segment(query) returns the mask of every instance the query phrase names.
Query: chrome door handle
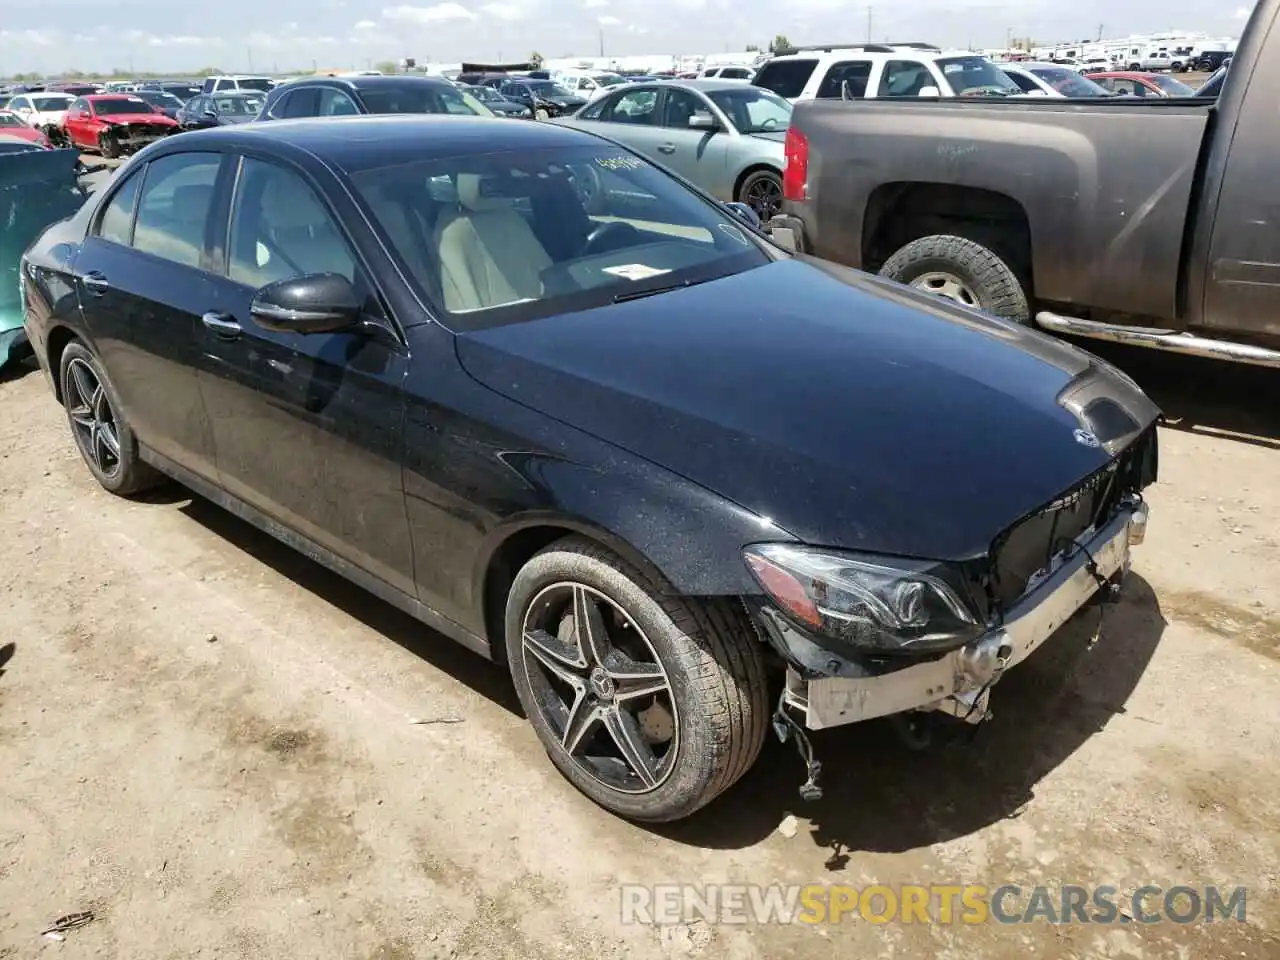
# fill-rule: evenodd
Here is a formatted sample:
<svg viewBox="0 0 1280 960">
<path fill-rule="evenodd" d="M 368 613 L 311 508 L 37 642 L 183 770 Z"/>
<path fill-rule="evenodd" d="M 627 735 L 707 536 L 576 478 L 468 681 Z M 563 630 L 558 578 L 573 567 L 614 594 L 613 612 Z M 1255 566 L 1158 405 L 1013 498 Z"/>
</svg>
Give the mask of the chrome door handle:
<svg viewBox="0 0 1280 960">
<path fill-rule="evenodd" d="M 91 294 L 100 295 L 108 289 L 110 285 L 105 277 L 99 272 L 95 271 L 91 271 L 82 276 L 82 283 Z"/>
<path fill-rule="evenodd" d="M 657 146 L 658 152 L 665 154 L 671 154 L 675 152 L 676 148 L 675 144 L 668 143 Z"/>
<path fill-rule="evenodd" d="M 242 329 L 239 323 L 225 314 L 214 312 L 206 312 L 201 318 L 203 325 L 219 337 L 225 339 L 234 339 L 240 335 Z"/>
</svg>

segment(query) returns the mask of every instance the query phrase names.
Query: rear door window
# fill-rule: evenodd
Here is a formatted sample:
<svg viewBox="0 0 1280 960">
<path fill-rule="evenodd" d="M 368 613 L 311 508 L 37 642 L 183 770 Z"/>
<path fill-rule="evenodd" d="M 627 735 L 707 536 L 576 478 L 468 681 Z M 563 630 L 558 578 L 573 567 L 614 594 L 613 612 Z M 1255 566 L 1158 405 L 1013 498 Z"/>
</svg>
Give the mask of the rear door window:
<svg viewBox="0 0 1280 960">
<path fill-rule="evenodd" d="M 816 94 L 817 98 L 843 99 L 845 87 L 850 98 L 860 98 L 865 97 L 873 63 L 869 61 L 845 61 L 834 64 L 829 68 L 820 85 Z"/>
<path fill-rule="evenodd" d="M 755 78 L 754 84 L 771 90 L 784 98 L 795 98 L 801 96 L 818 63 L 817 59 L 788 59 L 773 61 L 765 64 Z"/>
<path fill-rule="evenodd" d="M 111 198 L 100 217 L 96 234 L 102 239 L 126 246 L 130 245 L 132 238 L 134 209 L 140 185 L 143 178 L 141 172 L 130 175 Z"/>
<path fill-rule="evenodd" d="M 134 248 L 186 266 L 200 267 L 221 156 L 213 153 L 179 153 L 162 157 L 149 163 L 139 202 L 133 238 Z"/>
</svg>

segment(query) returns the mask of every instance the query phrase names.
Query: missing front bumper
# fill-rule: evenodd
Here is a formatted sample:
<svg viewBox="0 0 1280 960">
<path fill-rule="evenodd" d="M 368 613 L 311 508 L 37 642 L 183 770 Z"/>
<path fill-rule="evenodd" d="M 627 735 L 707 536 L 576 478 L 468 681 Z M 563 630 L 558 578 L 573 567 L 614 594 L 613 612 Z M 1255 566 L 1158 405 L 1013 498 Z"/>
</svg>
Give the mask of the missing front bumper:
<svg viewBox="0 0 1280 960">
<path fill-rule="evenodd" d="M 910 711 L 940 711 L 975 724 L 986 718 L 991 688 L 1004 672 L 1025 660 L 1103 588 L 1116 589 L 1128 571 L 1130 547 L 1143 541 L 1149 511 L 1143 502 L 1127 503 L 1106 527 L 1077 542 L 1077 548 L 1011 609 L 1001 625 L 975 641 L 940 658 L 875 676 L 824 676 L 806 679 L 793 667 L 788 667 L 784 702 L 801 715 L 805 727 L 817 730 Z"/>
</svg>

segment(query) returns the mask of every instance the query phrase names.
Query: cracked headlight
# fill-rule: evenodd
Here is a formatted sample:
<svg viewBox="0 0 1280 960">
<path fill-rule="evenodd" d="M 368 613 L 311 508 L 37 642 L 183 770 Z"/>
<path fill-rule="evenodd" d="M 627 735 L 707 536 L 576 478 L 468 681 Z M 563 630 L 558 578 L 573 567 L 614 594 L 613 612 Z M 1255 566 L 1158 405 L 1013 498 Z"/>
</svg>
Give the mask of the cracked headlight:
<svg viewBox="0 0 1280 960">
<path fill-rule="evenodd" d="M 817 633 L 841 641 L 863 654 L 923 653 L 956 648 L 980 636 L 986 630 L 949 584 L 931 573 L 938 563 L 897 559 L 856 557 L 830 550 L 789 544 L 757 544 L 744 549 L 745 560 L 760 585 L 790 619 Z"/>
</svg>

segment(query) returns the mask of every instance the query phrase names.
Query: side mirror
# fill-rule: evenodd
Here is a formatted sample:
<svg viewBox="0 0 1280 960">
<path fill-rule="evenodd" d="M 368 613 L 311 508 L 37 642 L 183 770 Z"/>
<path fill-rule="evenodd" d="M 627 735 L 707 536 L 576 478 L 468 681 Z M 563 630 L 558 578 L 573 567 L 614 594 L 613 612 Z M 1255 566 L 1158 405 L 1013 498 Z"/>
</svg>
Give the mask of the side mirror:
<svg viewBox="0 0 1280 960">
<path fill-rule="evenodd" d="M 941 91 L 937 86 L 929 85 L 921 88 L 916 96 L 923 98 L 936 98 L 941 96 Z"/>
<path fill-rule="evenodd" d="M 756 230 L 762 230 L 762 223 L 758 214 L 753 208 L 744 203 L 734 201 L 723 204 L 730 213 L 737 219 Z"/>
<path fill-rule="evenodd" d="M 709 111 L 697 110 L 690 117 L 688 121 L 688 128 L 693 129 L 712 131 L 720 129 L 720 124 L 716 119 Z"/>
<path fill-rule="evenodd" d="M 360 298 L 350 281 L 338 274 L 322 273 L 281 280 L 263 287 L 255 294 L 250 309 L 251 315 L 264 328 L 275 331 L 308 334 L 338 331 L 358 325 L 362 312 Z"/>
</svg>

